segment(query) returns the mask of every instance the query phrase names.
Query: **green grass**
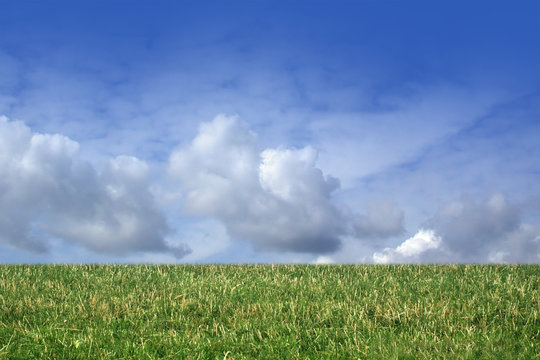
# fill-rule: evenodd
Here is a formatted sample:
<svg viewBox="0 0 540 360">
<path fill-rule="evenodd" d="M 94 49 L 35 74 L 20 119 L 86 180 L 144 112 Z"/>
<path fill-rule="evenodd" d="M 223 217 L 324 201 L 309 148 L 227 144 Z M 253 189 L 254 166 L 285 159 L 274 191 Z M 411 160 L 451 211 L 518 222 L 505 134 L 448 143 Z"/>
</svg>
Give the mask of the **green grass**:
<svg viewBox="0 0 540 360">
<path fill-rule="evenodd" d="M 477 359 L 540 359 L 539 286 L 540 265 L 514 266 L 289 266 L 255 265 L 212 266 L 119 266 L 71 265 L 51 266 L 0 265 L 0 359 L 61 358 L 102 359 L 164 358 L 177 359 L 357 359 L 416 359 L 420 358 Z"/>
</svg>

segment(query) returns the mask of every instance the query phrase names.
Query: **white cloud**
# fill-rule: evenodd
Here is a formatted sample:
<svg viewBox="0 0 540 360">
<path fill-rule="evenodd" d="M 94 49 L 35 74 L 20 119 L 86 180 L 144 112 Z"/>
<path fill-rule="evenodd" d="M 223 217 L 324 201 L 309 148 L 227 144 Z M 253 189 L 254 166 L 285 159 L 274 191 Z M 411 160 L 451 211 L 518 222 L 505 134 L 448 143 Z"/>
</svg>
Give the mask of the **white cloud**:
<svg viewBox="0 0 540 360">
<path fill-rule="evenodd" d="M 341 212 L 331 201 L 331 195 L 339 186 L 337 179 L 325 175 L 316 166 L 317 152 L 309 147 L 298 149 L 269 149 L 259 152 L 256 145 L 256 136 L 234 117 L 219 115 L 212 122 L 202 124 L 198 135 L 189 146 L 179 148 L 171 154 L 169 166 L 171 175 L 179 181 L 185 192 L 184 204 L 187 214 L 213 216 L 222 221 L 233 238 L 249 241 L 257 249 L 318 253 L 334 252 L 340 245 L 340 237 L 346 230 L 346 220 Z"/>
<path fill-rule="evenodd" d="M 317 157 L 317 153 L 313 148 L 308 146 L 302 149 L 267 149 L 260 154 L 262 159 L 259 169 L 259 182 L 264 190 L 273 194 L 285 201 L 292 201 L 296 199 L 307 199 L 313 196 L 318 196 L 322 198 L 329 198 L 332 192 L 340 187 L 338 179 L 328 176 L 324 176 L 321 170 L 315 167 Z"/>
<path fill-rule="evenodd" d="M 395 248 L 387 248 L 372 255 L 373 261 L 377 263 L 404 262 L 462 262 L 531 263 L 538 262 L 540 258 L 540 228 L 536 225 L 527 224 L 522 221 L 520 206 L 509 203 L 502 194 L 497 193 L 482 201 L 468 197 L 464 197 L 441 207 L 437 212 L 427 223 L 431 230 L 420 230 L 413 236 Z"/>
<path fill-rule="evenodd" d="M 414 236 L 406 240 L 394 249 L 390 248 L 386 248 L 380 253 L 377 252 L 373 254 L 373 261 L 376 263 L 395 263 L 416 262 L 420 261 L 423 255 L 430 250 L 435 250 L 441 247 L 442 243 L 442 239 L 432 229 L 420 229 Z"/>
<path fill-rule="evenodd" d="M 169 231 L 164 215 L 155 208 L 153 197 L 149 190 L 149 172 L 147 164 L 133 157 L 121 156 L 111 159 L 103 171 L 99 172 L 88 162 L 84 161 L 79 154 L 79 144 L 66 136 L 34 133 L 22 122 L 13 122 L 4 117 L 0 117 L 0 208 L 3 215 L 0 221 L 0 241 L 12 247 L 41 252 L 47 251 L 48 237 L 54 236 L 100 253 L 123 254 L 138 251 L 172 252 L 179 257 L 190 251 L 181 245 L 173 249 L 166 244 L 165 237 Z"/>
<path fill-rule="evenodd" d="M 333 259 L 333 258 L 326 256 L 318 256 L 313 263 L 319 265 L 334 264 L 335 262 Z"/>
</svg>

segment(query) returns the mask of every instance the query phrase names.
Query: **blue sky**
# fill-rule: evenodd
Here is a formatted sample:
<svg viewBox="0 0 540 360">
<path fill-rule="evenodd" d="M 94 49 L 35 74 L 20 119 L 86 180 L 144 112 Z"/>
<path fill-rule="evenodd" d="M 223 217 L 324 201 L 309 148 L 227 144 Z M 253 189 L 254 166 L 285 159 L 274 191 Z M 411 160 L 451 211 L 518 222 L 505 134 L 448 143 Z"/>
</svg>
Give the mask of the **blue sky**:
<svg viewBox="0 0 540 360">
<path fill-rule="evenodd" d="M 290 1 L 5 1 L 0 3 L 0 176 L 0 262 L 335 262 L 339 263 L 406 262 L 540 262 L 540 23 L 538 2 L 509 2 Z"/>
</svg>

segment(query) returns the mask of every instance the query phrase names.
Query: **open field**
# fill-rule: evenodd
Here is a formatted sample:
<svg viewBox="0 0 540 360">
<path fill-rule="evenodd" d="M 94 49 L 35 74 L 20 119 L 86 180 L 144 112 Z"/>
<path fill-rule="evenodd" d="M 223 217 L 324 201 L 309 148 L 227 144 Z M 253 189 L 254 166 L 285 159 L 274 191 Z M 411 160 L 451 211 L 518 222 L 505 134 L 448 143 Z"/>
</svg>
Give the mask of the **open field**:
<svg viewBox="0 0 540 360">
<path fill-rule="evenodd" d="M 115 359 L 126 358 L 247 359 L 251 358 L 274 359 L 344 359 L 367 358 L 402 359 L 432 358 L 471 359 L 483 358 L 504 359 L 540 359 L 540 291 L 540 265 L 511 266 L 372 266 L 248 265 L 124 266 L 68 265 L 56 266 L 0 265 L 0 359 L 61 358 Z"/>
</svg>

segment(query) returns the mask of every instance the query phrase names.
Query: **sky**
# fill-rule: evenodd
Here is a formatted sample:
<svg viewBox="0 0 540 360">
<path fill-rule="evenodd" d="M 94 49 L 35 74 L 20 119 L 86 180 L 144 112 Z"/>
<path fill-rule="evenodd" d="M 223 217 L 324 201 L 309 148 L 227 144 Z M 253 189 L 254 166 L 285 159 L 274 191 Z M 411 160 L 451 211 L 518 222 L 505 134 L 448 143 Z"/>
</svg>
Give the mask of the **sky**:
<svg viewBox="0 0 540 360">
<path fill-rule="evenodd" d="M 536 1 L 505 2 L 501 1 L 262 1 L 4 1 L 0 3 L 0 263 L 540 263 L 540 3 Z"/>
</svg>

